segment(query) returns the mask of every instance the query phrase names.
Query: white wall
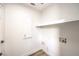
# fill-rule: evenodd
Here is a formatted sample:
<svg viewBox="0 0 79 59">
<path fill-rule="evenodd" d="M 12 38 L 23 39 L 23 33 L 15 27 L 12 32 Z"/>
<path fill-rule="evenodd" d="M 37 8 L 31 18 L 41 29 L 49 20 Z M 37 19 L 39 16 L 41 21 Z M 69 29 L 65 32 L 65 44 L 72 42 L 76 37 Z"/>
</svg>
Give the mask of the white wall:
<svg viewBox="0 0 79 59">
<path fill-rule="evenodd" d="M 57 4 L 54 4 L 50 6 L 45 9 L 42 13 L 41 20 L 40 19 L 40 24 L 45 24 L 50 23 L 59 19 L 59 9 Z"/>
<path fill-rule="evenodd" d="M 0 41 L 3 40 L 4 40 L 4 8 L 2 4 L 0 4 Z M 0 52 L 5 52 L 4 51 L 4 46 L 2 45 L 5 45 L 0 43 Z M 3 54 L 4 54 L 5 53 L 3 53 Z"/>
<path fill-rule="evenodd" d="M 47 8 L 42 12 L 42 16 L 41 17 L 43 18 L 41 18 L 39 23 L 42 24 L 51 24 L 55 22 L 57 22 L 60 21 L 58 22 L 63 21 L 70 21 L 71 20 L 72 21 L 79 20 L 79 15 L 78 17 L 79 13 L 79 4 L 70 4 L 66 3 L 65 5 L 65 3 L 61 4 L 57 3 L 59 4 L 53 4 Z M 58 42 L 59 38 L 58 38 L 60 33 L 58 32 L 60 31 L 59 28 L 60 27 L 54 27 L 46 26 L 48 27 L 43 28 L 45 27 L 40 28 L 39 31 L 39 38 L 41 41 L 45 41 L 44 42 L 43 46 L 44 45 L 43 47 L 46 52 L 50 55 L 58 55 L 62 52 L 59 52 L 60 48 L 58 47 L 60 47 Z M 64 51 L 63 53 L 65 53 Z"/>
<path fill-rule="evenodd" d="M 52 23 L 51 24 L 55 22 L 62 21 L 60 20 L 64 21 L 63 20 L 65 21 L 74 20 L 79 20 L 78 14 L 79 16 L 79 10 L 78 12 L 79 8 L 79 4 L 77 3 L 52 3 L 52 5 L 46 8 L 42 13 L 42 19 L 40 20 L 40 24 L 46 24 L 50 23 L 48 24 Z"/>
<path fill-rule="evenodd" d="M 41 42 L 43 50 L 49 55 L 50 55 L 54 56 L 59 55 L 59 28 L 55 27 L 42 27 L 44 28 L 40 28 L 39 31 L 39 38 Z"/>
<path fill-rule="evenodd" d="M 35 36 L 36 31 L 31 29 L 34 29 L 34 26 L 32 24 L 32 20 L 36 20 L 40 18 L 38 18 L 39 14 L 37 11 L 35 11 L 32 9 L 28 7 L 24 7 L 23 5 L 17 4 L 6 4 L 5 7 L 5 55 L 28 55 L 38 50 L 39 49 L 40 49 L 39 39 L 38 41 L 37 38 Z M 32 38 L 28 39 L 25 38 L 29 37 L 32 36 Z"/>
<path fill-rule="evenodd" d="M 39 24 L 52 23 L 60 20 L 65 19 L 64 21 L 73 20 L 77 20 L 79 19 L 78 15 L 79 15 L 78 9 L 79 11 L 79 4 L 54 4 L 51 6 L 47 8 L 42 12 L 39 12 L 28 7 L 29 6 L 24 7 L 23 5 L 17 4 L 6 4 L 5 7 L 5 31 L 2 32 L 5 32 L 5 37 L 4 36 L 5 42 L 5 55 L 27 55 L 31 54 L 31 53 L 36 51 L 42 48 L 50 55 L 59 55 L 59 41 L 58 43 L 59 39 L 59 28 L 57 27 L 48 27 L 40 29 L 39 29 L 35 27 L 39 22 Z M 32 39 L 25 39 L 23 38 L 27 38 L 23 36 L 25 35 L 29 37 L 32 36 Z M 2 10 L 0 7 L 0 11 L 2 12 Z M 4 35 L 4 34 L 0 34 L 0 35 Z M 2 22 L 1 19 L 0 21 Z"/>
<path fill-rule="evenodd" d="M 68 56 L 79 56 L 79 45 L 78 47 L 79 43 L 79 25 L 78 27 L 79 23 L 79 20 L 77 21 L 65 23 L 58 25 L 60 28 L 60 32 L 59 30 L 60 34 L 60 37 L 63 37 L 67 39 L 67 43 L 66 44 L 62 43 L 61 43 L 60 47 L 61 45 L 61 55 Z"/>
<path fill-rule="evenodd" d="M 60 24 L 53 25 L 40 28 L 40 30 L 39 28 L 40 32 L 39 35 L 40 33 L 40 38 L 41 42 L 45 42 L 42 44 L 42 47 L 44 50 L 45 51 L 50 55 L 54 56 L 58 55 L 65 56 L 79 56 L 79 45 L 78 47 L 79 43 L 79 25 L 78 27 L 79 23 L 79 19 L 78 21 L 69 22 Z M 66 44 L 64 43 L 59 42 L 59 37 L 66 38 L 67 39 L 67 43 Z"/>
<path fill-rule="evenodd" d="M 69 4 L 67 3 L 67 4 L 65 4 L 63 3 L 63 4 L 58 4 L 60 9 L 60 19 L 67 19 L 67 22 L 68 20 L 79 20 L 79 16 L 78 16 L 79 15 L 79 4 L 78 3 L 71 3 Z M 66 21 L 66 20 L 65 20 Z"/>
</svg>

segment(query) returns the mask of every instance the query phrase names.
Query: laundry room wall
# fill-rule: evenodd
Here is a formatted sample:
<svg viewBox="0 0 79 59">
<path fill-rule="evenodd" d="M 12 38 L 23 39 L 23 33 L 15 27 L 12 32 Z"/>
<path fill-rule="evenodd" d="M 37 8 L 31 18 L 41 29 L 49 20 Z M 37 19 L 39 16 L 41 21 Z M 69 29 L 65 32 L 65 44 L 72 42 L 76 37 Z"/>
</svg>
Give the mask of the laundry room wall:
<svg viewBox="0 0 79 59">
<path fill-rule="evenodd" d="M 77 3 L 52 3 L 52 5 L 51 5 L 45 9 L 42 13 L 42 19 L 40 20 L 40 24 L 50 24 L 51 22 L 51 24 L 56 22 L 63 21 L 72 21 L 79 20 L 78 14 L 79 16 L 79 10 L 78 12 L 79 8 L 79 4 Z"/>
<path fill-rule="evenodd" d="M 4 7 L 1 3 L 0 5 L 0 53 L 4 52 L 3 49 L 3 44 L 1 44 L 1 40 L 4 40 Z"/>
<path fill-rule="evenodd" d="M 42 18 L 41 18 L 39 23 L 41 24 L 38 24 L 42 26 L 41 28 L 39 25 L 40 29 L 39 27 L 40 40 L 43 41 L 43 45 L 45 45 L 43 47 L 45 51 L 48 51 L 46 52 L 50 55 L 61 55 L 58 53 L 62 53 L 60 52 L 59 52 L 58 48 L 59 50 L 59 42 L 58 44 L 59 39 L 58 36 L 59 38 L 59 33 L 60 29 L 57 27 L 52 27 L 53 25 L 53 23 L 62 22 L 62 23 L 66 21 L 67 22 L 71 21 L 75 21 L 79 20 L 79 10 L 78 12 L 79 8 L 79 4 L 77 3 L 52 3 L 52 5 L 48 7 L 43 11 L 42 12 Z M 43 25 L 45 24 L 48 25 L 44 27 Z M 51 24 L 51 28 L 50 26 Z"/>
<path fill-rule="evenodd" d="M 39 40 L 38 41 L 36 35 L 35 37 L 36 33 L 35 35 L 36 31 L 35 30 L 31 30 L 34 29 L 34 26 L 32 22 L 34 22 L 31 20 L 35 20 L 39 19 L 39 12 L 34 10 L 33 9 L 28 7 L 29 6 L 25 6 L 22 4 L 5 4 L 5 55 L 10 55 L 14 56 L 15 55 L 29 55 L 40 49 L 40 45 Z"/>
</svg>

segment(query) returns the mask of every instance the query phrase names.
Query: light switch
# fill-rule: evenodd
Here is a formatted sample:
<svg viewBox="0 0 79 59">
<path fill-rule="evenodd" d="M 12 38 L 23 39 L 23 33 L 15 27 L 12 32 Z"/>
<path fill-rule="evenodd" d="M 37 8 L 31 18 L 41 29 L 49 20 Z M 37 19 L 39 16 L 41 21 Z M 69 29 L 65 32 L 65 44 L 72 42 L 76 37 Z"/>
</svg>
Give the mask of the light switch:
<svg viewBox="0 0 79 59">
<path fill-rule="evenodd" d="M 25 33 L 24 38 L 25 39 L 31 39 L 32 37 L 32 35 L 26 35 Z"/>
</svg>

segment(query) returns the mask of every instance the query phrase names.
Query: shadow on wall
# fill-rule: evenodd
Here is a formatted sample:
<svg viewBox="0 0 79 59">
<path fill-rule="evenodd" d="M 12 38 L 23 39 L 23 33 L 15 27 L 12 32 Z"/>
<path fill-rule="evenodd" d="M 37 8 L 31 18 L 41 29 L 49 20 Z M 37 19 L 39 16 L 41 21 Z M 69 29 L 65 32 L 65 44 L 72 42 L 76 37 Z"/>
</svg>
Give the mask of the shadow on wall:
<svg viewBox="0 0 79 59">
<path fill-rule="evenodd" d="M 78 56 L 79 54 L 79 46 L 78 48 L 79 42 L 79 21 L 71 21 L 73 22 L 68 22 L 60 24 L 53 25 L 47 26 L 45 26 L 41 28 L 39 28 L 40 32 L 40 38 L 41 42 L 44 42 L 44 44 L 42 44 L 42 47 L 45 51 L 46 52 L 50 55 L 52 56 L 56 55 L 54 56 L 58 55 L 63 56 Z"/>
</svg>

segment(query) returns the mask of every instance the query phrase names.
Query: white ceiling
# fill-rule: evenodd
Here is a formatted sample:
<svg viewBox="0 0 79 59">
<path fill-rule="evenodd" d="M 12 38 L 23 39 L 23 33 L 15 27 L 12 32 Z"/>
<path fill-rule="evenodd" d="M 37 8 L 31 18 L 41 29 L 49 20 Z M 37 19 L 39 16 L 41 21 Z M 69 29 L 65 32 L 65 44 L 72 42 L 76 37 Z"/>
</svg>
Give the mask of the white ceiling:
<svg viewBox="0 0 79 59">
<path fill-rule="evenodd" d="M 40 10 L 40 11 L 44 9 L 50 5 L 52 3 L 26 3 L 28 4 L 24 4 L 30 6 L 32 8 L 37 9 L 35 10 Z"/>
<path fill-rule="evenodd" d="M 27 6 L 28 6 L 37 10 L 41 11 L 45 9 L 47 7 L 53 3 L 25 3 L 22 5 Z M 5 4 L 1 4 L 0 2 L 0 7 L 3 5 Z"/>
</svg>

